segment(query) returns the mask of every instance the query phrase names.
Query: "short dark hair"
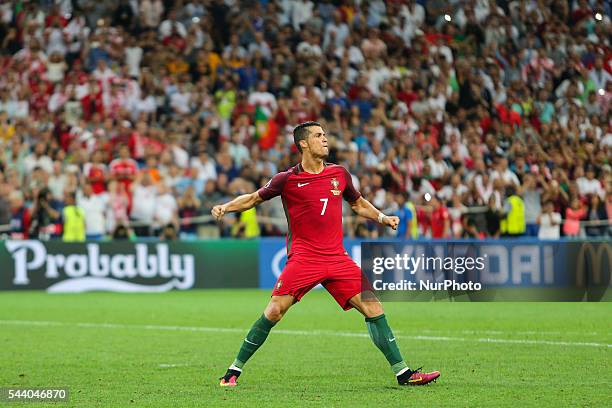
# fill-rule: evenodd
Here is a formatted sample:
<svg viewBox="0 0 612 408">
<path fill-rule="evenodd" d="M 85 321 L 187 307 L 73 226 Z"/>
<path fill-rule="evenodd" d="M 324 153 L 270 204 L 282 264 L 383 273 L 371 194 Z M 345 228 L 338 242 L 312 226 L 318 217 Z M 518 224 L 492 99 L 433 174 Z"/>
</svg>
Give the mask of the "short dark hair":
<svg viewBox="0 0 612 408">
<path fill-rule="evenodd" d="M 308 128 L 314 126 L 321 126 L 320 122 L 312 121 L 308 121 L 300 124 L 294 128 L 293 133 L 294 143 L 301 154 L 302 150 L 299 144 L 299 140 L 306 140 L 309 134 Z"/>
</svg>

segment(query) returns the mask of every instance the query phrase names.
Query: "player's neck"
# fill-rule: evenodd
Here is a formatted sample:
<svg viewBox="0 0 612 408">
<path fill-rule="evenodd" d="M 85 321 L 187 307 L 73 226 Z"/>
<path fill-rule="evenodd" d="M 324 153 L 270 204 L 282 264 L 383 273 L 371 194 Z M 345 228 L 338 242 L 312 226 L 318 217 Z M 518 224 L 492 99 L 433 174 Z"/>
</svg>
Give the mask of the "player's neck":
<svg viewBox="0 0 612 408">
<path fill-rule="evenodd" d="M 305 155 L 302 158 L 301 164 L 302 168 L 305 172 L 313 174 L 317 174 L 321 173 L 324 169 L 325 165 L 323 159 Z"/>
</svg>

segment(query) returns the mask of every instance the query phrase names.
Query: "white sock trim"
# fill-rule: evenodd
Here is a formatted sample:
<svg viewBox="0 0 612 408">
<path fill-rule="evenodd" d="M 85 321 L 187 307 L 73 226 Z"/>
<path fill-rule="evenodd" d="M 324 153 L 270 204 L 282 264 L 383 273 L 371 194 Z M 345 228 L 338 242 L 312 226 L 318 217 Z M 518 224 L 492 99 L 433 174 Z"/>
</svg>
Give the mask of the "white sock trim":
<svg viewBox="0 0 612 408">
<path fill-rule="evenodd" d="M 242 371 L 242 369 L 238 367 L 233 364 L 229 367 L 230 370 L 234 370 L 240 372 Z"/>
<path fill-rule="evenodd" d="M 401 375 L 407 371 L 411 369 L 408 367 L 406 367 L 396 374 L 396 376 L 400 376 Z"/>
</svg>

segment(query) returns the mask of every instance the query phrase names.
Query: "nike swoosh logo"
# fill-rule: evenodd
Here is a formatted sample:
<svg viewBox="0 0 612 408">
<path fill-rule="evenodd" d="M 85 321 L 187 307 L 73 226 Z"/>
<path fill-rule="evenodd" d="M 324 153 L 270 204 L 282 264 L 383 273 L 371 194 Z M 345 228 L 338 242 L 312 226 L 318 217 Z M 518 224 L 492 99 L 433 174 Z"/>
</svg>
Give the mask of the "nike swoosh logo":
<svg viewBox="0 0 612 408">
<path fill-rule="evenodd" d="M 298 182 L 297 186 L 300 187 L 302 187 L 309 184 L 309 182 L 305 183 L 300 183 Z"/>
<path fill-rule="evenodd" d="M 245 338 L 245 341 L 250 344 L 258 346 L 258 344 L 252 342 Z"/>
<path fill-rule="evenodd" d="M 409 382 L 418 382 L 423 380 L 423 377 L 421 377 L 414 379 L 410 379 Z"/>
<path fill-rule="evenodd" d="M 391 339 L 387 339 L 390 341 L 388 342 L 392 342 L 395 341 L 395 337 Z"/>
</svg>

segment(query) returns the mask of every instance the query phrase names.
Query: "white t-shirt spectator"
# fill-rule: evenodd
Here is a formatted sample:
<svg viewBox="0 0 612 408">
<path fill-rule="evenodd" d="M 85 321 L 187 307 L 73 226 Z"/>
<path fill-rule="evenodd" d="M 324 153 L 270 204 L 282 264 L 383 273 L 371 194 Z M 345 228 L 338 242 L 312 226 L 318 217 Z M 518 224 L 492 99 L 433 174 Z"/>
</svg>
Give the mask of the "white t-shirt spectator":
<svg viewBox="0 0 612 408">
<path fill-rule="evenodd" d="M 47 55 L 50 55 L 54 53 L 58 53 L 65 56 L 67 50 L 64 41 L 64 34 L 62 28 L 51 28 L 47 30 L 48 37 L 47 42 Z"/>
<path fill-rule="evenodd" d="M 147 27 L 151 28 L 155 27 L 159 24 L 161 16 L 164 10 L 163 3 L 161 0 L 143 0 L 140 4 L 140 14 L 142 23 Z"/>
<path fill-rule="evenodd" d="M 248 52 L 251 57 L 255 54 L 256 51 L 259 51 L 264 59 L 269 60 L 272 58 L 272 55 L 270 47 L 267 42 L 263 41 L 259 43 L 251 43 L 249 46 Z"/>
<path fill-rule="evenodd" d="M 365 60 L 362 52 L 360 48 L 354 45 L 351 45 L 348 50 L 348 54 L 349 62 L 354 65 L 358 66 L 364 63 Z M 346 47 L 342 46 L 335 50 L 334 54 L 337 58 L 342 59 L 345 53 Z"/>
<path fill-rule="evenodd" d="M 332 33 L 335 34 L 333 45 L 336 48 L 341 47 L 344 43 L 345 39 L 350 35 L 350 31 L 348 25 L 342 21 L 338 24 L 331 22 L 326 25 L 323 43 L 323 48 L 326 50 L 332 40 Z"/>
<path fill-rule="evenodd" d="M 138 117 L 139 114 L 143 112 L 146 113 L 152 113 L 157 110 L 157 106 L 155 98 L 153 95 L 149 95 L 140 99 L 134 104 L 133 108 L 135 113 L 135 117 Z"/>
<path fill-rule="evenodd" d="M 106 215 L 108 199 L 108 194 L 104 193 L 102 194 L 94 195 L 93 193 L 90 197 L 80 196 L 78 200 L 78 206 L 84 210 L 85 217 L 86 235 L 101 235 L 105 233 L 106 221 Z"/>
<path fill-rule="evenodd" d="M 605 192 L 601 185 L 601 183 L 598 179 L 594 178 L 591 180 L 585 177 L 579 177 L 576 181 L 580 195 L 584 196 L 591 194 L 597 194 L 601 197 L 603 197 Z"/>
<path fill-rule="evenodd" d="M 63 61 L 59 62 L 47 62 L 47 79 L 52 82 L 56 83 L 64 80 L 65 72 L 68 68 L 67 64 Z"/>
<path fill-rule="evenodd" d="M 48 180 L 47 185 L 52 194 L 53 197 L 58 200 L 62 200 L 63 198 L 65 189 L 68 181 L 68 177 L 66 173 L 62 172 L 61 174 L 51 174 Z"/>
<path fill-rule="evenodd" d="M 296 50 L 298 55 L 308 56 L 321 57 L 323 53 L 321 47 L 317 44 L 310 44 L 312 43 L 305 41 L 301 41 L 303 42 L 299 43 Z"/>
<path fill-rule="evenodd" d="M 37 166 L 41 168 L 48 173 L 51 174 L 53 170 L 53 163 L 50 157 L 44 155 L 37 158 L 32 154 L 27 156 L 24 160 L 24 165 L 26 174 L 30 174 Z"/>
<path fill-rule="evenodd" d="M 241 168 L 244 161 L 249 159 L 250 155 L 248 148 L 244 144 L 230 143 L 229 148 L 229 153 L 237 167 Z"/>
<path fill-rule="evenodd" d="M 156 224 L 161 227 L 166 225 L 172 222 L 178 210 L 178 206 L 175 197 L 171 193 L 167 192 L 157 196 L 155 210 L 155 215 L 154 215 Z"/>
<path fill-rule="evenodd" d="M 410 24 L 416 27 L 420 27 L 423 23 L 425 18 L 425 9 L 421 4 L 416 3 L 413 8 L 406 5 L 402 5 L 400 13 L 402 15 L 406 18 L 408 24 Z"/>
<path fill-rule="evenodd" d="M 312 17 L 313 11 L 313 2 L 309 1 L 302 0 L 298 0 L 293 2 L 291 9 L 291 18 L 293 26 L 296 31 L 300 31 L 300 25 L 306 23 Z"/>
<path fill-rule="evenodd" d="M 427 162 L 430 167 L 430 174 L 433 179 L 437 179 L 442 177 L 449 171 L 449 167 L 447 163 L 443 160 L 437 161 L 432 157 L 427 160 Z"/>
<path fill-rule="evenodd" d="M 143 186 L 139 184 L 134 184 L 133 189 L 132 208 L 131 217 L 136 220 L 151 223 L 154 218 L 156 205 L 157 191 L 156 187 L 152 185 L 147 186 Z"/>
<path fill-rule="evenodd" d="M 125 62 L 129 68 L 129 75 L 133 77 L 140 77 L 140 66 L 143 54 L 143 48 L 136 46 L 134 47 L 125 47 Z"/>
<path fill-rule="evenodd" d="M 498 170 L 494 170 L 491 174 L 491 181 L 493 181 L 497 179 L 497 178 L 501 178 L 506 184 L 512 183 L 519 187 L 520 183 L 520 182 L 517 176 L 514 172 L 509 169 L 507 169 L 502 173 L 501 174 Z"/>
<path fill-rule="evenodd" d="M 540 214 L 540 225 L 538 235 L 538 239 L 551 239 L 555 240 L 560 238 L 560 227 L 562 220 L 561 214 L 554 212 L 550 214 Z"/>
<path fill-rule="evenodd" d="M 612 81 L 612 75 L 604 69 L 599 69 L 593 68 L 589 73 L 589 77 L 593 82 L 597 90 L 601 89 L 605 89 L 607 81 Z"/>
<path fill-rule="evenodd" d="M 247 52 L 245 48 L 239 45 L 238 46 L 234 46 L 230 44 L 225 47 L 222 55 L 224 59 L 230 59 L 232 52 L 235 52 L 238 57 L 242 59 L 247 57 Z"/>
<path fill-rule="evenodd" d="M 248 100 L 248 104 L 255 106 L 260 106 L 266 115 L 269 116 L 277 109 L 277 102 L 275 97 L 272 93 L 268 92 L 261 92 L 257 91 L 250 94 Z"/>
<path fill-rule="evenodd" d="M 178 21 L 164 20 L 159 27 L 159 33 L 161 40 L 171 35 L 172 33 L 173 26 L 175 27 L 178 34 L 182 37 L 186 37 L 187 33 L 185 26 L 180 22 Z"/>
<path fill-rule="evenodd" d="M 202 180 L 205 184 L 208 179 L 213 179 L 213 180 L 217 178 L 216 166 L 214 160 L 210 158 L 204 164 L 199 157 L 193 157 L 190 162 L 191 167 L 197 170 L 198 174 L 197 179 Z"/>
<path fill-rule="evenodd" d="M 173 93 L 170 99 L 170 103 L 171 107 L 181 114 L 186 114 L 190 112 L 190 102 L 191 94 L 188 92 L 176 91 L 178 92 Z"/>
<path fill-rule="evenodd" d="M 186 150 L 181 147 L 177 145 L 172 145 L 171 150 L 173 155 L 174 161 L 178 166 L 182 168 L 186 168 L 188 166 L 189 162 L 189 154 Z"/>
<path fill-rule="evenodd" d="M 450 185 L 446 185 L 440 189 L 437 195 L 442 200 L 446 201 L 450 201 L 453 195 L 455 194 L 459 196 L 464 196 L 462 195 L 468 192 L 468 188 L 465 185 L 461 184 L 454 188 Z"/>
</svg>

